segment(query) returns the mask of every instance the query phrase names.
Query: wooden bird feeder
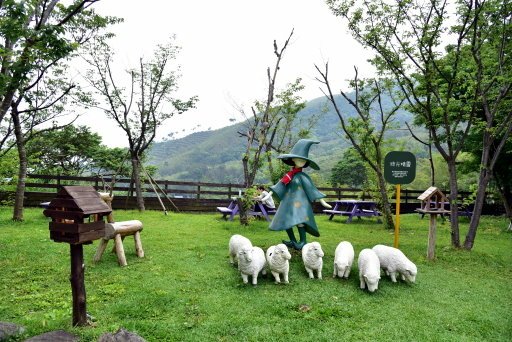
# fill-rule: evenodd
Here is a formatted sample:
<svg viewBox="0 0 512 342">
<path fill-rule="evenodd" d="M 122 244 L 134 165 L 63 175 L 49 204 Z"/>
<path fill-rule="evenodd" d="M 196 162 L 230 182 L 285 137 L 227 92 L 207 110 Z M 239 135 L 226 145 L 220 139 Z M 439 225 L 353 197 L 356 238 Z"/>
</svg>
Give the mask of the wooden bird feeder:
<svg viewBox="0 0 512 342">
<path fill-rule="evenodd" d="M 450 211 L 445 209 L 445 205 L 449 202 L 447 198 L 438 188 L 434 187 L 429 187 L 425 192 L 418 197 L 419 200 L 421 200 L 421 207 L 415 211 L 424 214 L 430 214 L 430 222 L 428 240 L 427 253 L 427 257 L 429 260 L 433 260 L 435 256 L 436 233 L 437 227 L 437 215 L 442 215 L 451 213 Z"/>
<path fill-rule="evenodd" d="M 92 186 L 63 186 L 61 190 L 57 192 L 57 197 L 50 202 L 48 208 L 42 212 L 53 220 L 49 223 L 50 237 L 54 242 L 64 242 L 70 244 L 71 267 L 71 275 L 70 279 L 71 283 L 73 300 L 73 326 L 82 326 L 87 325 L 86 300 L 84 277 L 83 244 L 91 243 L 94 240 L 102 238 L 105 233 L 105 223 L 102 218 L 111 213 L 110 207 L 102 200 L 100 196 Z"/>
<path fill-rule="evenodd" d="M 438 213 L 442 211 L 443 212 L 447 213 L 449 212 L 445 209 L 445 205 L 449 202 L 447 198 L 437 187 L 429 187 L 426 191 L 419 196 L 418 199 L 421 200 L 421 207 L 415 211 L 422 213 L 429 213 L 434 212 Z"/>
</svg>

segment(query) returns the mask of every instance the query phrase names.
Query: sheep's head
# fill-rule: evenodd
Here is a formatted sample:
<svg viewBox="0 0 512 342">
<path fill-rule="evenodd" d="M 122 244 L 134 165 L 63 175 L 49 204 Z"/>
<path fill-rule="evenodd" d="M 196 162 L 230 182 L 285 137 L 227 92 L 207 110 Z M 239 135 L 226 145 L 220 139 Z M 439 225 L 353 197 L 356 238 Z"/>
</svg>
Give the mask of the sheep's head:
<svg viewBox="0 0 512 342">
<path fill-rule="evenodd" d="M 245 246 L 241 248 L 238 253 L 238 259 L 246 262 L 250 262 L 252 261 L 252 257 L 253 251 L 252 247 L 249 246 Z"/>
<path fill-rule="evenodd" d="M 336 268 L 337 272 L 340 277 L 344 274 L 346 269 L 347 269 L 348 265 L 349 264 L 341 264 L 335 263 L 335 265 L 334 267 Z"/>
<path fill-rule="evenodd" d="M 275 247 L 274 252 L 275 253 L 281 256 L 282 258 L 286 260 L 290 260 L 291 259 L 291 255 L 286 245 L 282 244 L 279 244 Z"/>
<path fill-rule="evenodd" d="M 365 275 L 363 276 L 364 278 L 369 292 L 373 292 L 378 289 L 378 283 L 380 279 L 380 276 L 369 275 Z"/>
<path fill-rule="evenodd" d="M 417 269 L 416 265 L 411 262 L 409 262 L 407 266 L 406 270 L 403 275 L 404 279 L 405 280 L 410 283 L 415 283 L 415 278 L 417 274 Z"/>
<path fill-rule="evenodd" d="M 320 243 L 316 242 L 312 242 L 310 247 L 309 252 L 310 253 L 315 256 L 321 258 L 324 256 L 324 253 L 321 247 Z"/>
</svg>

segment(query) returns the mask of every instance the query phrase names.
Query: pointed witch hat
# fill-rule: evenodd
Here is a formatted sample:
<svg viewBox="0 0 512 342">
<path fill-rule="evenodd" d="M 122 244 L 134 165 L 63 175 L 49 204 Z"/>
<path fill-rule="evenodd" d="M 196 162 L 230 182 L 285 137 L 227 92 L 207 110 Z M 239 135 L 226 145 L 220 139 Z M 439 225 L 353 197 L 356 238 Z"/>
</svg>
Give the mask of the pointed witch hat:
<svg viewBox="0 0 512 342">
<path fill-rule="evenodd" d="M 278 159 L 282 159 L 283 162 L 289 165 L 293 166 L 295 165 L 291 158 L 300 158 L 305 160 L 308 162 L 303 166 L 308 167 L 309 166 L 316 170 L 320 169 L 318 165 L 312 160 L 308 156 L 310 148 L 312 144 L 319 144 L 319 141 L 317 141 L 306 139 L 300 139 L 293 147 L 289 154 L 284 154 L 277 157 Z"/>
</svg>

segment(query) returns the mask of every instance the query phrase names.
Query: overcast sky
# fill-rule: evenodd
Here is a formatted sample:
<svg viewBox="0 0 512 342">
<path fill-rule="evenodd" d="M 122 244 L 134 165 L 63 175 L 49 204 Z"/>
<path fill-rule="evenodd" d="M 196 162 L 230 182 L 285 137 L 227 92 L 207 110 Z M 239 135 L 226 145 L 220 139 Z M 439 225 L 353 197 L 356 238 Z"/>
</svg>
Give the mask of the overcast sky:
<svg viewBox="0 0 512 342">
<path fill-rule="evenodd" d="M 122 70 L 136 66 L 140 57 L 150 57 L 157 44 L 165 43 L 170 35 L 176 34 L 176 43 L 182 48 L 177 62 L 181 65 L 182 77 L 179 82 L 182 97 L 199 96 L 197 108 L 170 119 L 158 134 L 159 140 L 171 132 L 182 134 L 228 126 L 233 118 L 239 121 L 243 119 L 237 112 L 233 104 L 244 106 L 249 114 L 253 100 L 265 98 L 267 91 L 266 68 L 274 66 L 273 42 L 275 38 L 280 48 L 293 28 L 294 35 L 282 61 L 276 87 L 282 88 L 300 76 L 306 88 L 302 95 L 303 99 L 309 100 L 322 96 L 314 65 L 324 65 L 328 60 L 331 83 L 334 89 L 346 88 L 346 80 L 354 75 L 354 65 L 358 66 L 362 75 L 369 69 L 367 62 L 368 56 L 350 36 L 343 21 L 331 14 L 324 0 L 261 0 L 257 1 L 235 0 L 143 0 L 103 0 L 94 5 L 99 14 L 123 17 L 125 22 L 113 28 L 116 36 L 111 43 L 116 52 L 116 66 Z M 114 122 L 105 120 L 98 112 L 98 119 L 85 118 L 79 123 L 86 123 L 103 136 L 104 143 L 110 146 L 126 146 L 124 140 L 115 137 Z"/>
</svg>

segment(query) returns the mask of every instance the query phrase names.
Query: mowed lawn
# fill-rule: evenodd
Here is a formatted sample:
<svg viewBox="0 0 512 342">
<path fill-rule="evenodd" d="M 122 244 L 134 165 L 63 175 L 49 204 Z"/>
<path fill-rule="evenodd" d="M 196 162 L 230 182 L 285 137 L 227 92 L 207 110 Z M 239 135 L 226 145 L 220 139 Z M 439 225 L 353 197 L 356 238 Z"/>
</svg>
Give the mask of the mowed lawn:
<svg viewBox="0 0 512 342">
<path fill-rule="evenodd" d="M 269 231 L 267 221 L 255 220 L 248 227 L 221 219 L 219 214 L 170 214 L 166 217 L 161 211 L 115 211 L 116 221 L 139 219 L 145 225 L 141 236 L 146 258 L 137 259 L 132 237 L 128 237 L 124 243 L 128 267 L 118 267 L 115 254 L 109 253 L 113 242 L 98 265 L 91 262 L 99 242 L 84 246 L 86 272 L 87 310 L 95 319 L 91 326 L 80 328 L 71 327 L 71 301 L 69 245 L 49 240 L 48 221 L 39 209 L 27 209 L 24 223 L 11 222 L 11 207 L 0 207 L 0 320 L 24 325 L 28 330 L 19 340 L 53 330 L 63 329 L 79 336 L 82 341 L 96 341 L 101 334 L 116 331 L 121 327 L 139 334 L 148 341 L 287 341 L 508 341 L 512 340 L 512 233 L 505 231 L 508 224 L 504 218 L 483 217 L 473 251 L 454 250 L 450 246 L 449 223 L 438 224 L 436 260 L 426 261 L 428 220 L 413 214 L 401 216 L 400 248 L 418 267 L 417 284 L 393 283 L 383 275 L 377 292 L 371 294 L 360 289 L 356 259 L 349 280 L 332 279 L 334 250 L 340 241 L 347 240 L 353 244 L 357 255 L 362 249 L 379 244 L 393 245 L 393 232 L 386 230 L 372 218 L 345 223 L 345 218 L 336 217 L 332 222 L 322 215 L 316 217 L 321 235 L 318 239 L 308 235 L 308 241 L 320 241 L 325 253 L 322 280 L 308 278 L 299 253 L 293 251 L 290 269 L 290 284 L 275 285 L 272 276 L 261 277 L 256 287 L 244 285 L 236 268 L 230 265 L 228 255 L 228 240 L 234 234 L 242 234 L 264 250 L 285 238 L 286 233 Z M 461 218 L 461 237 L 464 238 L 469 221 Z"/>
</svg>

